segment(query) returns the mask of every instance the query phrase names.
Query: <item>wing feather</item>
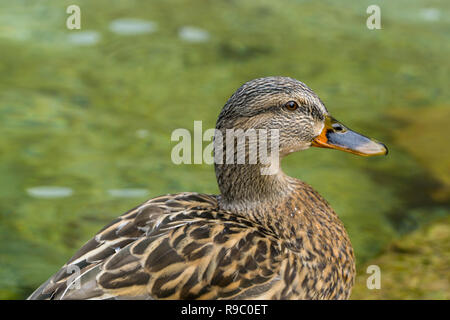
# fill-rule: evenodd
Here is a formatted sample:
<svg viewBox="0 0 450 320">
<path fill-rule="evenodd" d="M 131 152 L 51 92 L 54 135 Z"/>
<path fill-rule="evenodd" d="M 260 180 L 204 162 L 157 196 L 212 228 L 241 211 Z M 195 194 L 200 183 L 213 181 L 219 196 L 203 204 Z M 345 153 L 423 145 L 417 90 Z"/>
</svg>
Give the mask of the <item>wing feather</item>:
<svg viewBox="0 0 450 320">
<path fill-rule="evenodd" d="M 184 193 L 155 198 L 127 212 L 106 226 L 90 240 L 51 278 L 33 293 L 29 299 L 138 299 L 204 299 L 257 298 L 263 296 L 280 297 L 280 290 L 274 290 L 283 279 L 280 275 L 286 266 L 284 260 L 289 258 L 289 252 L 270 232 L 266 232 L 243 217 L 236 216 L 217 210 L 217 199 L 213 196 L 191 193 Z"/>
</svg>

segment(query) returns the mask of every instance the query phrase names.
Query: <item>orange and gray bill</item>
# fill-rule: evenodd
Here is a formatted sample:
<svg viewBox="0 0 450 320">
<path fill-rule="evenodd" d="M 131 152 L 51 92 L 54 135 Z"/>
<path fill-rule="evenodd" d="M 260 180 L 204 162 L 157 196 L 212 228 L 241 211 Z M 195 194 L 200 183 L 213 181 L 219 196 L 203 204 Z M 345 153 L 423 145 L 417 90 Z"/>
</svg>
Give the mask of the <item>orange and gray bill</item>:
<svg viewBox="0 0 450 320">
<path fill-rule="evenodd" d="M 331 117 L 327 116 L 324 127 L 320 135 L 313 140 L 312 146 L 318 147 L 335 149 L 363 156 L 387 155 L 388 151 L 387 147 L 382 143 L 350 130 L 335 119 Z"/>
</svg>

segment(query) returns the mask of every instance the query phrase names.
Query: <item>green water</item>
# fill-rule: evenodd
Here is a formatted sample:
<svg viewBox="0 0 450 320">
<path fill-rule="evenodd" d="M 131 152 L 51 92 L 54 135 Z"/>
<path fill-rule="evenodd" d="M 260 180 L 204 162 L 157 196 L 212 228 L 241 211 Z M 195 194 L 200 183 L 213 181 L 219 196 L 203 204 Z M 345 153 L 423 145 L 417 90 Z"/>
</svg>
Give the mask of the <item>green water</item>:
<svg viewBox="0 0 450 320">
<path fill-rule="evenodd" d="M 218 193 L 213 168 L 208 165 L 176 165 L 171 162 L 171 132 L 178 127 L 193 130 L 193 120 L 203 120 L 203 128 L 212 128 L 224 102 L 241 84 L 253 78 L 271 75 L 291 76 L 308 84 L 322 99 L 333 116 L 352 128 L 387 144 L 390 152 L 388 157 L 364 158 L 331 150 L 313 149 L 289 156 L 282 162 L 285 172 L 309 183 L 327 199 L 343 220 L 350 235 L 360 264 L 367 262 L 398 237 L 449 213 L 450 184 L 449 109 L 450 2 L 446 1 L 236 1 L 98 1 L 77 1 L 82 13 L 81 30 L 66 30 L 66 9 L 73 1 L 17 1 L 0 1 L 0 298 L 23 298 L 58 269 L 82 244 L 111 219 L 153 196 L 184 191 Z M 125 17 L 152 24 L 151 31 L 132 35 L 114 32 L 111 23 Z M 366 9 L 371 3 L 381 6 L 382 30 L 366 29 Z"/>
</svg>

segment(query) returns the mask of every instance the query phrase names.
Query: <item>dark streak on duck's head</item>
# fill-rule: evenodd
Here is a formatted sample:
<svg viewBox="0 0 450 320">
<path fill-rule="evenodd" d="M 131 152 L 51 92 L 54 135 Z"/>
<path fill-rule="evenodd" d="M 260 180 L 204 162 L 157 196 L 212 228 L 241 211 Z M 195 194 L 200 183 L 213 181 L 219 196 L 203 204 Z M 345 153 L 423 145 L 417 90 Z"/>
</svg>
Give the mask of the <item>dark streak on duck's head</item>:
<svg viewBox="0 0 450 320">
<path fill-rule="evenodd" d="M 279 148 L 280 156 L 284 156 L 290 153 L 306 149 L 312 146 L 336 149 L 364 156 L 382 155 L 388 153 L 385 145 L 350 130 L 330 116 L 322 101 L 308 86 L 298 80 L 286 77 L 267 77 L 249 81 L 240 87 L 229 99 L 220 113 L 216 127 L 223 132 L 227 129 L 279 129 Z"/>
</svg>

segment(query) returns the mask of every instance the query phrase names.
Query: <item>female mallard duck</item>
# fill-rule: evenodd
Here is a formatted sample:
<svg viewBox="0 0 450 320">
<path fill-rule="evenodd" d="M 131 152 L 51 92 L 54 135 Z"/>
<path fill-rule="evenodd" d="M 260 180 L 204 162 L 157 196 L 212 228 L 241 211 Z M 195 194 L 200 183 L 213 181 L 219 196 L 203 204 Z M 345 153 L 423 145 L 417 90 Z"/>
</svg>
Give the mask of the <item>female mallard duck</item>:
<svg viewBox="0 0 450 320">
<path fill-rule="evenodd" d="M 182 193 L 157 197 L 127 212 L 105 227 L 82 247 L 59 271 L 32 294 L 30 299 L 233 299 L 345 299 L 349 297 L 354 280 L 355 272 L 353 249 L 343 225 L 334 211 L 320 195 L 307 184 L 286 175 L 279 169 L 272 174 L 261 174 L 261 169 L 268 165 L 259 160 L 252 164 L 237 164 L 232 161 L 216 161 L 215 170 L 221 195 Z M 350 130 L 331 117 L 319 97 L 303 83 L 287 77 L 267 77 L 247 82 L 232 95 L 220 113 L 216 128 L 225 136 L 229 129 L 278 129 L 279 157 L 314 146 L 336 149 L 367 156 L 387 154 L 387 149 L 384 145 Z"/>
</svg>

